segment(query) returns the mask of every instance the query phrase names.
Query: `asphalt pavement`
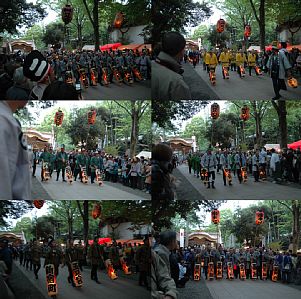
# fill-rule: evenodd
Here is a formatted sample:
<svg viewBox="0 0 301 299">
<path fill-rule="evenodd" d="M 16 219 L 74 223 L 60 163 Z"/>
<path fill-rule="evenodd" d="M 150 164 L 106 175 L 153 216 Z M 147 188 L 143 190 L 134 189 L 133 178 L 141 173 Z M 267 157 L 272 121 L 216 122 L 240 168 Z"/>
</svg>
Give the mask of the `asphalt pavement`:
<svg viewBox="0 0 301 299">
<path fill-rule="evenodd" d="M 217 66 L 216 71 L 216 85 L 214 86 L 210 83 L 208 73 L 203 70 L 203 64 L 198 64 L 195 69 L 188 61 L 185 65 L 184 61 L 182 64 L 184 69 L 184 79 L 190 88 L 193 99 L 206 100 L 271 100 L 275 95 L 273 89 L 272 81 L 268 74 L 264 74 L 261 76 L 256 76 L 254 70 L 252 72 L 252 76 L 249 76 L 248 70 L 246 68 L 246 75 L 242 80 L 236 71 L 229 71 L 230 79 L 223 79 L 222 74 L 222 69 L 220 65 Z M 291 100 L 301 100 L 301 87 L 293 88 L 287 86 L 287 91 L 280 91 L 282 98 L 280 99 Z"/>
<path fill-rule="evenodd" d="M 249 175 L 247 182 L 240 184 L 237 177 L 232 176 L 232 186 L 224 186 L 223 182 L 222 173 L 216 174 L 215 189 L 208 189 L 199 178 L 189 173 L 187 164 L 181 164 L 173 171 L 173 175 L 177 178 L 177 200 L 194 200 L 198 199 L 215 200 L 268 200 L 272 199 L 277 200 L 299 200 L 301 197 L 301 188 L 297 185 L 286 185 L 274 184 L 268 180 L 255 183 L 253 177 Z"/>
<path fill-rule="evenodd" d="M 139 82 L 135 82 L 131 85 L 112 83 L 107 86 L 102 86 L 99 84 L 96 86 L 90 86 L 86 89 L 82 90 L 82 96 L 83 100 L 140 100 L 151 99 L 151 85 L 150 80 L 146 80 Z"/>
</svg>

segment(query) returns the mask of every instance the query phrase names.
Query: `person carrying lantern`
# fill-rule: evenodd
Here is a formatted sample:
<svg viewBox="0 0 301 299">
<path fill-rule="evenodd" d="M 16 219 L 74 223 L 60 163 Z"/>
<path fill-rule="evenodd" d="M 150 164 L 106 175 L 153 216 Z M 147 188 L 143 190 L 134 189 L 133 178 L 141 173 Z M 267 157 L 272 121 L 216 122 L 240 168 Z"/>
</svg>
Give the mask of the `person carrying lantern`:
<svg viewBox="0 0 301 299">
<path fill-rule="evenodd" d="M 78 262 L 78 257 L 76 248 L 74 247 L 73 240 L 69 240 L 67 249 L 66 250 L 64 256 L 64 265 L 67 265 L 69 274 L 68 279 L 68 283 L 71 283 L 74 288 L 76 286 L 74 281 L 73 278 L 72 268 L 71 266 L 72 262 Z"/>
<path fill-rule="evenodd" d="M 93 156 L 90 161 L 91 177 L 91 184 L 95 183 L 94 182 L 94 180 L 96 176 L 96 169 L 98 169 L 99 165 L 99 154 L 97 151 Z"/>
<path fill-rule="evenodd" d="M 211 186 L 214 190 L 215 188 L 214 184 L 215 182 L 215 170 L 217 165 L 217 161 L 216 157 L 214 153 L 212 153 L 212 149 L 213 148 L 209 147 L 206 153 L 202 156 L 201 163 L 202 167 L 207 169 L 208 173 L 208 185 L 207 187 L 209 190 L 210 186 L 210 177 L 211 179 Z"/>
<path fill-rule="evenodd" d="M 48 244 L 50 248 L 45 257 L 44 265 L 44 269 L 48 264 L 53 264 L 54 266 L 55 272 L 55 276 L 57 277 L 59 273 L 59 267 L 63 262 L 63 255 L 62 251 L 55 240 L 53 239 L 51 239 Z"/>
<path fill-rule="evenodd" d="M 63 182 L 66 182 L 65 177 L 65 170 L 67 165 L 68 157 L 67 153 L 65 151 L 65 147 L 63 144 L 61 147 L 61 152 L 58 153 L 56 159 L 57 157 L 57 177 L 56 181 L 58 181 L 60 172 L 62 169 L 62 176 Z"/>
<path fill-rule="evenodd" d="M 223 79 L 225 79 L 225 75 L 224 68 L 229 72 L 230 57 L 230 53 L 228 52 L 226 48 L 221 52 L 219 59 L 220 64 L 221 62 L 222 67 L 222 71 Z"/>
<path fill-rule="evenodd" d="M 239 182 L 241 184 L 243 179 L 241 169 L 242 167 L 246 167 L 246 160 L 245 156 L 242 152 L 240 148 L 237 153 L 236 153 L 234 157 L 235 165 Z"/>
<path fill-rule="evenodd" d="M 98 281 L 97 270 L 103 259 L 103 253 L 101 248 L 99 244 L 98 243 L 98 237 L 94 237 L 94 239 L 92 245 L 89 247 L 88 252 L 88 258 L 91 264 L 91 280 L 94 280 L 97 284 L 101 284 L 99 280 Z"/>
<path fill-rule="evenodd" d="M 230 162 L 230 157 L 227 150 L 224 150 L 222 154 L 220 156 L 220 163 L 222 167 L 223 177 L 224 186 L 226 186 L 226 180 L 227 182 L 225 168 L 230 174 L 231 169 Z M 229 186 L 232 186 L 232 183 L 229 179 Z"/>
<path fill-rule="evenodd" d="M 40 156 L 39 159 L 40 162 L 42 162 L 41 171 L 41 181 L 43 182 L 45 180 L 44 175 L 43 163 L 48 163 L 49 166 L 51 162 L 51 153 L 50 155 L 49 150 L 47 146 L 45 146 L 44 151 Z"/>
<path fill-rule="evenodd" d="M 206 61 L 205 62 L 207 66 L 207 72 L 209 73 L 210 70 L 213 70 L 215 73 L 215 69 L 218 63 L 217 57 L 216 54 L 215 54 L 213 49 L 210 49 L 205 58 Z"/>
<path fill-rule="evenodd" d="M 82 149 L 82 151 L 76 158 L 76 162 L 74 172 L 74 180 L 76 181 L 78 173 L 80 175 L 80 179 L 82 183 L 82 181 L 81 167 L 86 167 L 87 162 L 87 158 L 85 154 L 85 149 Z"/>
<path fill-rule="evenodd" d="M 254 67 L 255 70 L 257 55 L 256 57 L 256 52 L 253 48 L 253 50 L 249 52 L 247 61 L 248 61 L 249 72 L 249 76 L 251 76 L 251 72 Z M 259 75 L 255 72 L 257 76 Z"/>
<path fill-rule="evenodd" d="M 241 79 L 242 77 L 241 67 L 244 67 L 244 63 L 247 61 L 246 56 L 242 49 L 238 51 L 236 55 L 236 63 L 237 71 L 240 77 Z"/>
</svg>

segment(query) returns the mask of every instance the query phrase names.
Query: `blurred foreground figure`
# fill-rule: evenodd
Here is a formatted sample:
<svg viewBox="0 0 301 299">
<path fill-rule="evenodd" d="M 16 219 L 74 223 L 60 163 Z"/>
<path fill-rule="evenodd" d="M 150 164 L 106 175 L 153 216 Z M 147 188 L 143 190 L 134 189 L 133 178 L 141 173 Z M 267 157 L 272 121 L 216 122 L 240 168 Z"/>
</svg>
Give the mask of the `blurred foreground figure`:
<svg viewBox="0 0 301 299">
<path fill-rule="evenodd" d="M 0 168 L 2 173 L 0 181 L 0 199 L 10 200 L 14 199 L 31 200 L 31 194 L 30 165 L 27 148 L 27 145 L 23 137 L 20 122 L 12 114 L 18 110 L 25 107 L 28 101 L 0 101 L 0 137 L 1 141 L 0 146 L 0 154 L 2 158 L 0 161 Z"/>
</svg>

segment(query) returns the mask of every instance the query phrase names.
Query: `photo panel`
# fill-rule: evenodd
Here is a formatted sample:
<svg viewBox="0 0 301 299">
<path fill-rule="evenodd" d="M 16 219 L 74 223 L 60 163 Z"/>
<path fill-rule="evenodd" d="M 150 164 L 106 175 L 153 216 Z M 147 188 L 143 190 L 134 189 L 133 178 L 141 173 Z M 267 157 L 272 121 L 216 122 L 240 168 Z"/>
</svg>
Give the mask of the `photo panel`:
<svg viewBox="0 0 301 299">
<path fill-rule="evenodd" d="M 301 155 L 300 148 L 300 132 L 299 101 L 257 101 L 253 100 L 245 101 L 218 101 L 214 102 L 200 100 L 198 101 L 154 101 L 152 110 L 154 147 L 153 152 L 154 165 L 153 174 L 153 193 L 156 198 L 164 197 L 181 200 L 199 200 L 263 199 L 296 200 L 301 199 L 300 176 Z"/>
<path fill-rule="evenodd" d="M 3 172 L 3 178 L 0 184 L 0 199 L 49 200 L 70 200 L 93 199 L 116 200 L 137 200 L 150 199 L 150 175 L 151 117 L 151 104 L 150 100 L 120 101 L 104 101 L 5 101 L 0 103 L 0 113 L 2 117 L 1 134 L 3 140 L 1 151 L 8 159 L 3 159 L 1 163 Z"/>
<path fill-rule="evenodd" d="M 148 275 L 150 264 L 149 238 L 151 231 L 150 201 L 62 201 L 18 201 L 0 200 L 0 207 L 1 219 L 0 228 L 1 298 L 68 298 L 72 296 L 78 298 L 95 298 L 101 294 L 115 298 L 150 298 L 150 280 Z"/>
<path fill-rule="evenodd" d="M 231 298 L 241 298 L 241 293 L 246 298 L 253 298 L 256 292 L 263 294 L 269 293 L 270 297 L 284 296 L 289 294 L 290 298 L 300 298 L 300 277 L 299 273 L 301 256 L 300 227 L 295 226 L 300 220 L 300 209 L 301 201 L 287 200 L 238 200 L 220 201 L 206 200 L 202 202 L 184 201 L 179 200 L 171 202 L 168 209 L 161 213 L 160 218 L 155 220 L 152 250 L 152 254 L 154 266 L 153 272 L 157 280 L 152 286 L 154 294 L 160 290 L 165 294 L 171 294 L 171 297 L 182 299 L 197 298 L 201 293 L 203 298 L 212 299 L 226 297 L 225 292 L 231 294 Z M 159 284 L 163 273 L 169 277 L 169 283 Z M 156 270 L 156 266 L 160 268 L 160 272 Z"/>
<path fill-rule="evenodd" d="M 276 100 L 280 99 L 291 100 L 297 100 L 301 98 L 300 81 L 301 42 L 300 15 L 295 9 L 300 4 L 300 0 L 292 1 L 275 1 L 273 8 L 267 7 L 256 1 L 234 1 L 228 0 L 216 2 L 212 1 L 195 1 L 191 0 L 179 1 L 161 1 L 153 0 L 152 27 L 152 40 L 154 52 L 154 60 L 152 64 L 152 98 L 163 100 L 246 100 Z M 288 19 L 295 21 L 289 23 Z"/>
</svg>

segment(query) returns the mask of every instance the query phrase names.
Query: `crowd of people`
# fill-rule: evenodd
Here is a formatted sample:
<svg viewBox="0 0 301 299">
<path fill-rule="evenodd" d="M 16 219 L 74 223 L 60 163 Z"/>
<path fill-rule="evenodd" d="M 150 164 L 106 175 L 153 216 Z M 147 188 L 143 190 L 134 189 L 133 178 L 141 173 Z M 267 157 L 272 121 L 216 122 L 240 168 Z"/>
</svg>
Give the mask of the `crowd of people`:
<svg viewBox="0 0 301 299">
<path fill-rule="evenodd" d="M 41 181 L 45 180 L 45 175 L 43 165 L 46 164 L 51 178 L 53 173 L 56 169 L 56 181 L 58 181 L 61 173 L 62 175 L 62 181 L 67 183 L 66 176 L 66 169 L 69 165 L 74 182 L 79 178 L 83 183 L 84 169 L 86 174 L 90 179 L 91 184 L 95 183 L 97 169 L 101 172 L 101 181 L 110 181 L 114 183 L 118 182 L 135 189 L 139 189 L 144 191 L 149 194 L 151 190 L 151 167 L 150 160 L 143 157 L 144 156 L 131 158 L 126 155 L 120 156 L 115 156 L 108 154 L 103 151 L 98 151 L 74 150 L 67 153 L 63 144 L 60 150 L 53 150 L 52 146 L 45 147 L 43 152 L 39 152 L 37 148 L 34 148 L 30 155 L 30 159 L 32 164 L 32 175 L 35 176 L 37 164 L 41 162 Z"/>
<path fill-rule="evenodd" d="M 221 173 L 223 177 L 224 186 L 228 185 L 232 186 L 234 182 L 233 177 L 237 177 L 237 182 L 241 184 L 244 180 L 244 177 L 249 175 L 253 177 L 255 182 L 263 181 L 268 179 L 275 183 L 287 182 L 288 183 L 301 183 L 301 153 L 300 149 L 295 150 L 289 149 L 285 149 L 279 152 L 272 148 L 271 150 L 267 150 L 263 146 L 263 148 L 251 151 L 233 150 L 224 149 L 215 151 L 210 147 L 205 153 L 203 152 L 190 153 L 186 157 L 189 173 L 204 180 L 204 174 L 206 175 L 208 188 L 215 188 L 216 174 Z M 173 163 L 174 167 L 176 167 L 177 163 Z"/>
<path fill-rule="evenodd" d="M 217 248 L 213 247 L 209 244 L 188 246 L 184 248 L 179 246 L 176 232 L 172 231 L 163 231 L 155 237 L 155 242 L 152 249 L 154 255 L 161 263 L 161 270 L 169 278 L 164 281 L 160 278 L 159 273 L 154 271 L 152 275 L 157 275 L 154 285 L 153 294 L 159 291 L 169 295 L 172 298 L 177 298 L 177 292 L 176 288 L 185 288 L 186 283 L 190 280 L 197 280 L 203 279 L 207 280 L 214 279 L 253 279 L 270 280 L 275 282 L 280 281 L 288 284 L 290 283 L 301 284 L 301 253 L 293 254 L 289 251 L 276 251 L 263 247 L 251 247 L 247 246 L 240 248 L 224 248 L 220 243 Z"/>
<path fill-rule="evenodd" d="M 0 274 L 5 276 L 8 282 L 13 270 L 13 265 L 14 261 L 24 268 L 27 271 L 32 271 L 35 278 L 39 280 L 39 275 L 43 275 L 40 270 L 50 264 L 54 265 L 55 276 L 59 277 L 59 268 L 67 267 L 69 274 L 68 279 L 68 283 L 76 287 L 72 270 L 71 264 L 76 262 L 81 272 L 86 270 L 88 266 L 90 268 L 91 280 L 95 281 L 97 284 L 101 284 L 98 275 L 98 270 L 107 271 L 110 266 L 115 272 L 118 278 L 118 271 L 125 271 L 124 266 L 127 267 L 128 274 L 135 273 L 139 273 L 139 285 L 149 289 L 148 275 L 149 277 L 150 254 L 148 236 L 146 236 L 143 243 L 123 243 L 114 241 L 110 244 L 106 243 L 99 245 L 99 238 L 95 237 L 90 245 L 86 246 L 80 241 L 67 240 L 67 244 L 61 244 L 52 237 L 43 241 L 39 241 L 35 239 L 31 240 L 25 244 L 21 244 L 15 245 L 6 240 L 0 240 L 0 264 L 5 266 L 0 268 Z M 64 282 L 60 281 L 59 284 Z"/>
<path fill-rule="evenodd" d="M 98 84 L 107 86 L 111 83 L 122 84 L 120 83 L 130 84 L 150 79 L 151 75 L 151 54 L 149 50 L 145 48 L 141 52 L 127 49 L 123 50 L 114 50 L 94 52 L 90 51 L 75 51 L 41 52 L 34 50 L 27 55 L 18 53 L 10 55 L 0 54 L 0 94 L 2 99 L 13 100 L 75 100 L 82 99 L 82 91 L 90 86 L 97 86 Z"/>
</svg>

